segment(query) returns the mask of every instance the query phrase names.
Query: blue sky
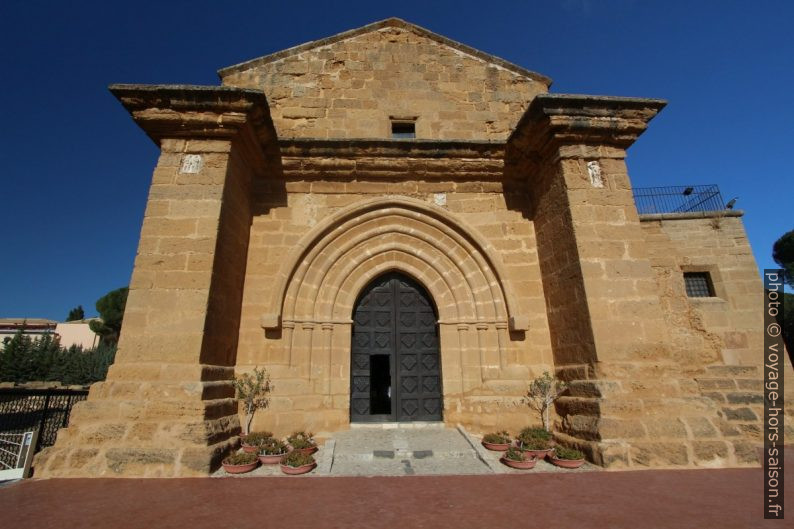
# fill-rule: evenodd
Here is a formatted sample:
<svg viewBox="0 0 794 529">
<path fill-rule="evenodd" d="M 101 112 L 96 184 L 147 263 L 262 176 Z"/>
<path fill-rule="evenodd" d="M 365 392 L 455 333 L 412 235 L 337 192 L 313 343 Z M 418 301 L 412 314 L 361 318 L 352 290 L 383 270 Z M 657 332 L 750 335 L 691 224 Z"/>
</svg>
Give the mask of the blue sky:
<svg viewBox="0 0 794 529">
<path fill-rule="evenodd" d="M 94 303 L 103 293 L 129 283 L 149 183 L 158 151 L 107 90 L 109 83 L 147 83 L 218 84 L 216 69 L 395 15 L 554 79 L 553 92 L 665 98 L 669 103 L 629 152 L 629 171 L 635 186 L 718 184 L 726 201 L 736 195 L 759 267 L 775 267 L 770 255 L 774 240 L 794 226 L 794 213 L 785 205 L 791 188 L 794 129 L 794 40 L 790 26 L 794 16 L 794 2 L 579 0 L 524 2 L 333 2 L 201 1 L 73 2 L 4 0 L 0 6 L 0 56 L 4 70 L 0 93 L 0 172 L 3 192 L 0 220 L 5 232 L 0 247 L 0 317 L 42 317 L 61 319 L 78 303 L 95 315 Z"/>
</svg>

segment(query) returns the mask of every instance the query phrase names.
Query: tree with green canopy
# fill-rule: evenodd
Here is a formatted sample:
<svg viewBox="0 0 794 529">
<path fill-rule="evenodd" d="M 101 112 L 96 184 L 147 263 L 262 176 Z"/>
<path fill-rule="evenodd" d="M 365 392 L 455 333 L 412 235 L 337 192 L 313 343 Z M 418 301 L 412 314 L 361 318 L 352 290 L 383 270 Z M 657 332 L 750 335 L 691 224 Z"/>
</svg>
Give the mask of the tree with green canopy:
<svg viewBox="0 0 794 529">
<path fill-rule="evenodd" d="M 101 321 L 94 320 L 89 323 L 91 330 L 98 334 L 101 338 L 102 342 L 106 344 L 113 344 L 117 343 L 121 329 L 122 323 L 128 292 L 128 287 L 124 287 L 109 292 L 97 300 L 96 307 Z"/>
</svg>

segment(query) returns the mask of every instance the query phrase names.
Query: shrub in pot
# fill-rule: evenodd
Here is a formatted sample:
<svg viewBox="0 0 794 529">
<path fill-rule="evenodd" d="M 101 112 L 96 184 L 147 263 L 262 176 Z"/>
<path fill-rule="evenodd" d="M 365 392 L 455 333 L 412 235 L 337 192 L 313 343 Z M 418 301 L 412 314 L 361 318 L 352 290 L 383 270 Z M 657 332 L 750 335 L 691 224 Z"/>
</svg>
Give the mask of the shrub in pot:
<svg viewBox="0 0 794 529">
<path fill-rule="evenodd" d="M 526 439 L 541 439 L 547 441 L 552 441 L 552 434 L 547 429 L 540 427 L 534 426 L 522 429 L 517 437 L 519 440 Z"/>
<path fill-rule="evenodd" d="M 485 448 L 495 451 L 506 451 L 510 447 L 511 439 L 509 433 L 505 431 L 496 432 L 487 434 L 483 437 L 482 443 Z"/>
<path fill-rule="evenodd" d="M 269 374 L 265 368 L 261 368 L 255 367 L 252 373 L 244 373 L 236 377 L 234 383 L 236 398 L 242 405 L 246 418 L 243 425 L 244 429 L 242 437 L 247 437 L 250 433 L 250 428 L 255 412 L 259 409 L 263 409 L 268 407 L 270 400 L 269 395 L 274 388 L 271 382 Z"/>
<path fill-rule="evenodd" d="M 313 437 L 313 434 L 302 431 L 298 431 L 292 433 L 287 439 L 288 444 L 293 451 L 297 451 L 307 455 L 315 453 L 318 449 Z"/>
<path fill-rule="evenodd" d="M 243 438 L 242 443 L 242 447 L 245 452 L 257 454 L 261 444 L 266 441 L 273 438 L 272 432 L 266 431 L 261 432 L 252 432 Z"/>
<path fill-rule="evenodd" d="M 554 449 L 554 454 L 552 457 L 552 463 L 561 468 L 580 468 L 584 463 L 584 454 L 578 450 L 559 446 Z"/>
<path fill-rule="evenodd" d="M 282 458 L 281 465 L 281 469 L 284 474 L 294 475 L 303 474 L 311 471 L 316 467 L 316 463 L 314 459 L 311 455 L 303 453 L 297 450 L 294 450 Z"/>
<path fill-rule="evenodd" d="M 258 447 L 259 461 L 264 464 L 275 464 L 280 463 L 284 456 L 287 455 L 288 451 L 286 444 L 282 441 L 274 438 L 270 438 L 261 443 Z"/>
<path fill-rule="evenodd" d="M 236 453 L 229 456 L 222 461 L 222 466 L 227 473 L 234 474 L 246 473 L 256 468 L 258 461 L 256 454 L 244 453 Z"/>
<path fill-rule="evenodd" d="M 546 431 L 550 431 L 550 407 L 554 402 L 565 390 L 567 386 L 566 383 L 549 374 L 548 372 L 544 372 L 542 376 L 538 377 L 531 381 L 529 388 L 523 400 L 532 409 L 539 412 L 542 421 L 543 427 Z"/>
<path fill-rule="evenodd" d="M 507 466 L 518 469 L 531 469 L 537 464 L 537 458 L 529 456 L 519 449 L 515 447 L 510 447 L 500 459 L 501 462 Z"/>
<path fill-rule="evenodd" d="M 542 438 L 522 437 L 517 438 L 517 447 L 528 456 L 543 459 L 551 455 L 553 448 L 550 440 L 540 439 Z"/>
</svg>

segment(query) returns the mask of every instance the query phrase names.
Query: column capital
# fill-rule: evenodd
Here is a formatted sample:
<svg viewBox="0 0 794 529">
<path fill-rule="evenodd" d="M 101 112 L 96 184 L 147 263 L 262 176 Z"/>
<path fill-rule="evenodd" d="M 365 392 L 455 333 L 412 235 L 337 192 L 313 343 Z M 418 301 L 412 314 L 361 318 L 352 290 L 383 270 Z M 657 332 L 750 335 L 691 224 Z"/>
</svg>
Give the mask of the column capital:
<svg viewBox="0 0 794 529">
<path fill-rule="evenodd" d="M 565 94 L 541 94 L 534 98 L 507 141 L 508 153 L 532 159 L 543 159 L 550 156 L 559 157 L 560 147 L 575 145 L 612 147 L 611 157 L 615 157 L 614 149 L 625 150 L 645 131 L 650 120 L 666 105 L 666 101 L 658 99 L 632 98 Z"/>
<path fill-rule="evenodd" d="M 244 127 L 250 127 L 263 148 L 275 143 L 276 133 L 271 119 L 267 99 L 262 91 L 223 86 L 112 84 L 109 89 L 130 113 L 134 120 L 157 145 L 164 139 L 234 139 Z"/>
</svg>

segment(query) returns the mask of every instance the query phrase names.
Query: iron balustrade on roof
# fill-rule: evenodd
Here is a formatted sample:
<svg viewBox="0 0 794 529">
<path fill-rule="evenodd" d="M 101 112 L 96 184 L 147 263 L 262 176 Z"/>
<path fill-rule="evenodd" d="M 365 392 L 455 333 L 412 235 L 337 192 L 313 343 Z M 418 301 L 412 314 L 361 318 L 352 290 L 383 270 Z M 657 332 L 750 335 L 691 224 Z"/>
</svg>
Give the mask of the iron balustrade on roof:
<svg viewBox="0 0 794 529">
<path fill-rule="evenodd" d="M 679 186 L 645 187 L 634 188 L 633 192 L 638 212 L 640 214 L 679 213 L 711 211 L 720 211 L 726 209 L 718 185 L 697 185 L 695 186 Z"/>
</svg>

